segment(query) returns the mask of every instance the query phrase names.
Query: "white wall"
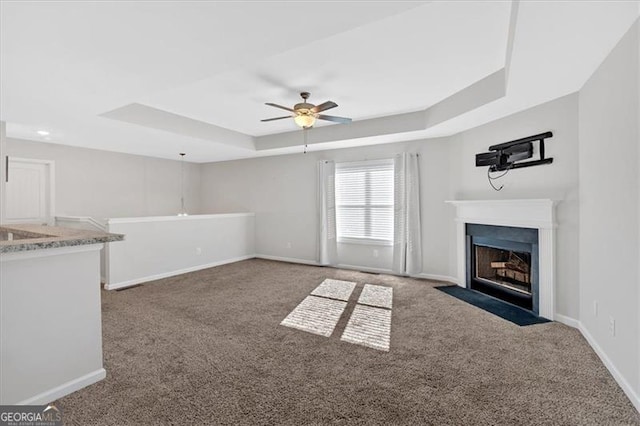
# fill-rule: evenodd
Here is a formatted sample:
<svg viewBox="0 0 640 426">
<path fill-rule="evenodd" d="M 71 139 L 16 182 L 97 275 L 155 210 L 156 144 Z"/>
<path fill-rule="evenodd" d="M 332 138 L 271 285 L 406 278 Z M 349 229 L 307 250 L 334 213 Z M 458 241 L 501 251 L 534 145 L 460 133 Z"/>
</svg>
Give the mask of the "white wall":
<svg viewBox="0 0 640 426">
<path fill-rule="evenodd" d="M 51 160 L 55 160 L 56 204 L 56 215 L 85 216 L 98 218 L 117 217 L 175 215 L 180 211 L 180 177 L 181 169 L 180 160 L 176 161 L 54 144 L 7 138 L 6 152 L 9 156 Z M 190 213 L 200 213 L 199 196 L 200 170 L 199 165 L 185 162 L 185 198 L 187 209 Z"/>
<path fill-rule="evenodd" d="M 561 201 L 557 208 L 557 228 L 556 311 L 560 314 L 577 319 L 579 315 L 578 229 L 579 225 L 578 198 L 578 94 L 572 94 L 459 134 L 452 138 L 450 175 L 452 190 L 455 199 L 465 200 L 476 199 L 512 199 L 545 198 Z M 497 187 L 504 183 L 504 188 L 498 192 L 492 189 L 487 180 L 487 167 L 475 167 L 475 154 L 486 151 L 491 145 L 541 133 L 552 130 L 554 136 L 545 142 L 546 156 L 555 158 L 553 164 L 512 170 L 503 178 L 495 182 Z M 455 254 L 451 253 L 451 274 L 455 274 Z M 451 224 L 451 239 L 455 239 L 454 228 Z"/>
<path fill-rule="evenodd" d="M 6 122 L 0 120 L 0 202 L 4 200 L 5 184 L 5 176 L 6 171 L 5 169 L 6 165 L 5 161 L 6 149 Z M 4 223 L 4 209 L 0 207 L 0 223 Z"/>
<path fill-rule="evenodd" d="M 580 163 L 580 234 L 581 320 L 582 324 L 624 379 L 640 396 L 639 293 L 640 278 L 638 268 L 638 261 L 640 254 L 639 161 L 639 73 L 639 31 L 637 22 L 614 49 L 580 91 L 579 96 Z M 615 318 L 615 337 L 610 332 L 610 317 Z M 594 312 L 593 302 L 598 302 L 598 314 Z"/>
<path fill-rule="evenodd" d="M 7 253 L 0 255 L 0 268 L 2 272 L 0 283 L 0 333 L 3 341 L 0 347 L 0 369 L 2 376 L 0 383 L 0 404 L 46 404 L 81 388 L 104 378 L 101 324 L 101 313 L 98 264 L 100 244 Z"/>
<path fill-rule="evenodd" d="M 108 232 L 126 235 L 124 241 L 106 245 L 106 289 L 110 290 L 241 260 L 254 257 L 255 251 L 255 229 L 254 216 L 251 212 L 242 214 L 202 215 L 132 218 L 109 219 L 107 226 Z"/>
<path fill-rule="evenodd" d="M 313 262 L 317 260 L 316 164 L 320 160 L 351 161 L 390 158 L 401 152 L 416 152 L 420 154 L 423 231 L 423 261 L 424 271 L 436 275 L 449 275 L 448 246 L 449 242 L 447 225 L 450 219 L 448 209 L 444 201 L 449 198 L 448 171 L 449 146 L 446 139 L 433 140 L 371 146 L 360 148 L 303 153 L 291 155 L 206 164 L 202 166 L 202 210 L 210 212 L 252 211 L 256 213 L 256 250 L 257 254 L 286 258 L 292 258 Z M 340 244 L 338 250 L 341 264 L 381 270 L 391 270 L 392 250 L 387 247 Z M 379 256 L 374 258 L 374 250 L 378 250 Z"/>
</svg>

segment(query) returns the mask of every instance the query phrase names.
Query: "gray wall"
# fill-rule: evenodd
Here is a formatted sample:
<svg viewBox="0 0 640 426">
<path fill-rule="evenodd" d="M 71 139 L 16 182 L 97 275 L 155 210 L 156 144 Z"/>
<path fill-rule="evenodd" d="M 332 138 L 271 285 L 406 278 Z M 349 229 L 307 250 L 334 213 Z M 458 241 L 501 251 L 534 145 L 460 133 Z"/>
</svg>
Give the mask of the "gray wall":
<svg viewBox="0 0 640 426">
<path fill-rule="evenodd" d="M 531 199 L 542 198 L 558 200 L 557 212 L 557 274 L 556 309 L 558 313 L 577 319 L 579 315 L 578 231 L 579 223 L 578 198 L 578 94 L 572 94 L 459 134 L 453 137 L 452 144 L 450 176 L 453 194 L 456 199 Z M 547 157 L 554 157 L 554 162 L 550 165 L 512 170 L 503 178 L 493 183 L 498 187 L 504 183 L 504 188 L 498 192 L 492 189 L 487 180 L 487 168 L 475 168 L 475 153 L 486 151 L 490 145 L 545 132 L 552 131 L 554 136 L 545 143 Z M 452 276 L 455 270 L 455 253 L 450 255 Z M 456 239 L 452 229 L 451 240 Z"/>
<path fill-rule="evenodd" d="M 581 322 L 619 371 L 636 392 L 640 393 L 639 364 L 640 360 L 639 341 L 639 281 L 638 260 L 640 255 L 639 244 L 639 134 L 638 123 L 639 107 L 638 24 L 636 23 L 619 43 L 581 90 L 579 94 L 580 148 L 580 234 Z M 615 337 L 610 334 L 609 327 L 610 317 L 615 318 Z M 594 311 L 593 302 L 598 302 L 598 315 Z"/>
<path fill-rule="evenodd" d="M 97 218 L 141 216 L 175 215 L 180 211 L 180 161 L 168 160 L 46 143 L 7 138 L 6 154 L 14 157 L 55 160 L 56 215 L 85 216 Z M 187 210 L 191 213 L 200 213 L 199 197 L 200 191 L 200 168 L 198 164 L 185 163 L 185 195 Z"/>
<path fill-rule="evenodd" d="M 444 201 L 449 198 L 448 171 L 449 145 L 446 139 L 433 140 L 379 145 L 360 148 L 303 153 L 291 155 L 204 164 L 201 171 L 202 210 L 212 213 L 243 211 L 254 211 L 256 215 L 256 249 L 259 254 L 312 261 L 317 261 L 316 167 L 318 161 L 325 159 L 340 161 L 391 158 L 396 154 L 407 151 L 420 153 L 423 232 L 423 255 L 424 271 L 431 274 L 449 276 L 448 249 L 449 245 L 448 224 L 451 219 Z M 341 264 L 381 270 L 390 270 L 392 256 L 391 249 L 378 246 L 340 244 L 338 249 Z M 378 257 L 374 257 L 374 250 L 378 250 Z"/>
</svg>

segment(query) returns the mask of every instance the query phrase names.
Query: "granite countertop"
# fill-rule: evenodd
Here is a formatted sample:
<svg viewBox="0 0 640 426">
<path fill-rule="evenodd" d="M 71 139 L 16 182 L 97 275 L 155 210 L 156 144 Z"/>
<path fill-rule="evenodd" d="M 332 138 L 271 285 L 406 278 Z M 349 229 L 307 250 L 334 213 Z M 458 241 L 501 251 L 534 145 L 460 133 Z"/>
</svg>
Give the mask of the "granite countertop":
<svg viewBox="0 0 640 426">
<path fill-rule="evenodd" d="M 93 244 L 120 241 L 124 239 L 124 235 L 95 231 L 50 226 L 27 224 L 14 224 L 6 226 L 0 226 L 0 253 L 6 253 L 63 247 Z"/>
</svg>

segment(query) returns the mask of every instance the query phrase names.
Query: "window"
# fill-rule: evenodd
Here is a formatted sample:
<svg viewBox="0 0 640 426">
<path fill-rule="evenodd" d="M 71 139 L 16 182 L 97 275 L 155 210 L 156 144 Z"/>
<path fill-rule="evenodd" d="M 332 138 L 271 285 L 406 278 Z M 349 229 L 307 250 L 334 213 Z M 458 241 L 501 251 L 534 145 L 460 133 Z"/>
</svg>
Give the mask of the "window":
<svg viewBox="0 0 640 426">
<path fill-rule="evenodd" d="M 392 245 L 393 241 L 394 205 L 394 159 L 382 160 L 347 163 L 337 163 L 335 172 L 337 237 L 339 242 Z"/>
</svg>

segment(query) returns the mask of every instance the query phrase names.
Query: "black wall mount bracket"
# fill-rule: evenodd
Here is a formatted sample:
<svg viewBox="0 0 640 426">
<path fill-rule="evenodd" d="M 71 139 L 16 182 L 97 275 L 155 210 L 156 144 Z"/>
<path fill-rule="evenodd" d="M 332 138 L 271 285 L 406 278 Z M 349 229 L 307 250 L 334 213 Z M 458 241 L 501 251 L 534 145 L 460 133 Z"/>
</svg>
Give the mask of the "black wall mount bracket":
<svg viewBox="0 0 640 426">
<path fill-rule="evenodd" d="M 479 154 L 476 157 L 476 167 L 489 165 L 489 171 L 491 172 L 530 167 L 553 163 L 553 158 L 545 158 L 545 140 L 554 136 L 551 131 L 511 141 L 490 146 L 489 153 Z M 539 159 L 523 162 L 518 159 L 523 159 L 521 154 L 528 152 L 528 157 L 532 157 L 532 149 L 531 142 L 539 141 Z M 497 159 L 490 164 L 493 161 L 478 161 L 479 156 L 493 155 Z M 510 161 L 509 156 L 514 156 L 515 161 Z M 520 153 L 520 158 L 516 155 Z"/>
</svg>

